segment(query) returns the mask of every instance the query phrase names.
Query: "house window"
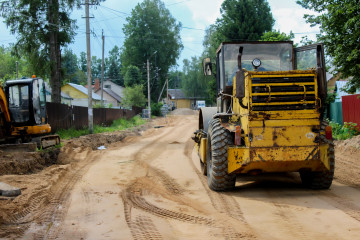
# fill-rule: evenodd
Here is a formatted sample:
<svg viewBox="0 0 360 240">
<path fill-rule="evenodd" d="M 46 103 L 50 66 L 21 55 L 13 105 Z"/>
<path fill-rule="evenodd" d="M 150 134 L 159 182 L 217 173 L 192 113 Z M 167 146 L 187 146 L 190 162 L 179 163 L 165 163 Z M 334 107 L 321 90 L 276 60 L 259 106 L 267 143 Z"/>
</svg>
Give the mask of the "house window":
<svg viewBox="0 0 360 240">
<path fill-rule="evenodd" d="M 111 85 L 105 85 L 104 88 L 106 88 L 111 89 Z"/>
</svg>

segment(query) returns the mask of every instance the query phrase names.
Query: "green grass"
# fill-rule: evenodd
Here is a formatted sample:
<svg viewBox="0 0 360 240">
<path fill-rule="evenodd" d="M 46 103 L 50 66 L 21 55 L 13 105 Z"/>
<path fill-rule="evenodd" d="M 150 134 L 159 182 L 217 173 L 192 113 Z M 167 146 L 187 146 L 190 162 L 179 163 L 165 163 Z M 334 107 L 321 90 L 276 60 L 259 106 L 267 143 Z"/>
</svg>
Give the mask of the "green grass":
<svg viewBox="0 0 360 240">
<path fill-rule="evenodd" d="M 350 123 L 345 122 L 344 125 L 338 124 L 340 123 L 332 122 L 330 120 L 329 124 L 332 128 L 332 134 L 334 139 L 337 140 L 345 140 L 353 137 L 360 134 L 360 132 L 357 127 L 357 125 L 358 124 L 349 122 Z"/>
<path fill-rule="evenodd" d="M 118 131 L 138 126 L 142 125 L 147 121 L 138 116 L 136 116 L 128 120 L 124 119 L 118 119 L 112 122 L 111 126 L 105 126 L 95 125 L 93 131 L 95 133 L 111 132 Z M 69 128 L 71 129 L 61 129 L 56 132 L 60 137 L 62 139 L 67 139 L 76 138 L 84 135 L 88 135 L 90 133 L 89 132 L 88 128 L 81 129 L 77 130 L 73 128 Z"/>
</svg>

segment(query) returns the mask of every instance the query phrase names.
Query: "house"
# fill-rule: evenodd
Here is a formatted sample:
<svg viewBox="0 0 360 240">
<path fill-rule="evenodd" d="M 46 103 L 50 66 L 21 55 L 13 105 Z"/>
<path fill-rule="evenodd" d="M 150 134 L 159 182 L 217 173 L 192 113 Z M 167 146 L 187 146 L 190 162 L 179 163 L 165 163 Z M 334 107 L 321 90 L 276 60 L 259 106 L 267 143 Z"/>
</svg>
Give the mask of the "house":
<svg viewBox="0 0 360 240">
<path fill-rule="evenodd" d="M 72 103 L 72 105 L 79 106 L 88 106 L 88 89 L 83 86 L 77 84 L 71 83 L 69 83 L 60 88 L 62 92 L 63 92 L 72 98 L 73 98 Z M 93 105 L 100 104 L 101 98 L 98 94 L 94 93 L 92 93 L 92 99 Z"/>
<path fill-rule="evenodd" d="M 72 98 L 63 92 L 61 90 L 61 102 L 62 104 L 71 105 L 72 103 L 73 98 Z M 52 102 L 51 94 L 52 90 L 51 89 L 45 81 L 46 102 Z"/>
<path fill-rule="evenodd" d="M 186 97 L 182 89 L 168 89 L 168 92 L 169 102 L 170 100 L 175 108 L 188 108 L 192 109 L 195 107 L 196 103 L 196 98 L 192 97 Z"/>
<path fill-rule="evenodd" d="M 104 88 L 103 91 L 103 98 L 107 103 L 112 105 L 112 107 L 120 107 L 121 105 L 121 100 L 122 98 L 117 94 L 110 89 L 108 88 Z M 95 93 L 101 96 L 101 88 L 95 92 Z"/>
<path fill-rule="evenodd" d="M 122 98 L 123 98 L 124 93 L 123 92 L 125 88 L 116 84 L 109 80 L 105 80 L 104 82 L 103 95 L 103 99 L 107 101 L 107 105 L 111 103 L 113 107 L 120 107 Z M 101 96 L 101 88 L 99 79 L 97 78 L 95 81 L 94 89 L 95 93 Z"/>
</svg>

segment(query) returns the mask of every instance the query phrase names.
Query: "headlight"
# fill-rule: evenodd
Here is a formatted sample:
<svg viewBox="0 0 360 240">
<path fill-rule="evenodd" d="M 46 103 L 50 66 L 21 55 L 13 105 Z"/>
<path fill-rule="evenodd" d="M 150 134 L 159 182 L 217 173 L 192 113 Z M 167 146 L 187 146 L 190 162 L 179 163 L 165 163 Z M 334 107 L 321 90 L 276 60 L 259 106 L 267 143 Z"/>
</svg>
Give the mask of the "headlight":
<svg viewBox="0 0 360 240">
<path fill-rule="evenodd" d="M 253 65 L 255 69 L 259 67 L 261 64 L 261 60 L 257 58 L 256 58 L 252 61 L 252 65 Z"/>
</svg>

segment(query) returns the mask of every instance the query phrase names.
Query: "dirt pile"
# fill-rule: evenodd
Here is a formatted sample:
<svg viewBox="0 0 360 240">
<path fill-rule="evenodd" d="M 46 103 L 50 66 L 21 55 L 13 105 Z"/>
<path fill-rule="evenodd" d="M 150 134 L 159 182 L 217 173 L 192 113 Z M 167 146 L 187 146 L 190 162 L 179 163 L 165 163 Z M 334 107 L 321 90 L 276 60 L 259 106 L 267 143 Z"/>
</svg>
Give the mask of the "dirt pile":
<svg viewBox="0 0 360 240">
<path fill-rule="evenodd" d="M 340 182 L 354 187 L 360 188 L 360 135 L 347 140 L 339 141 L 335 141 L 335 179 Z"/>
</svg>

